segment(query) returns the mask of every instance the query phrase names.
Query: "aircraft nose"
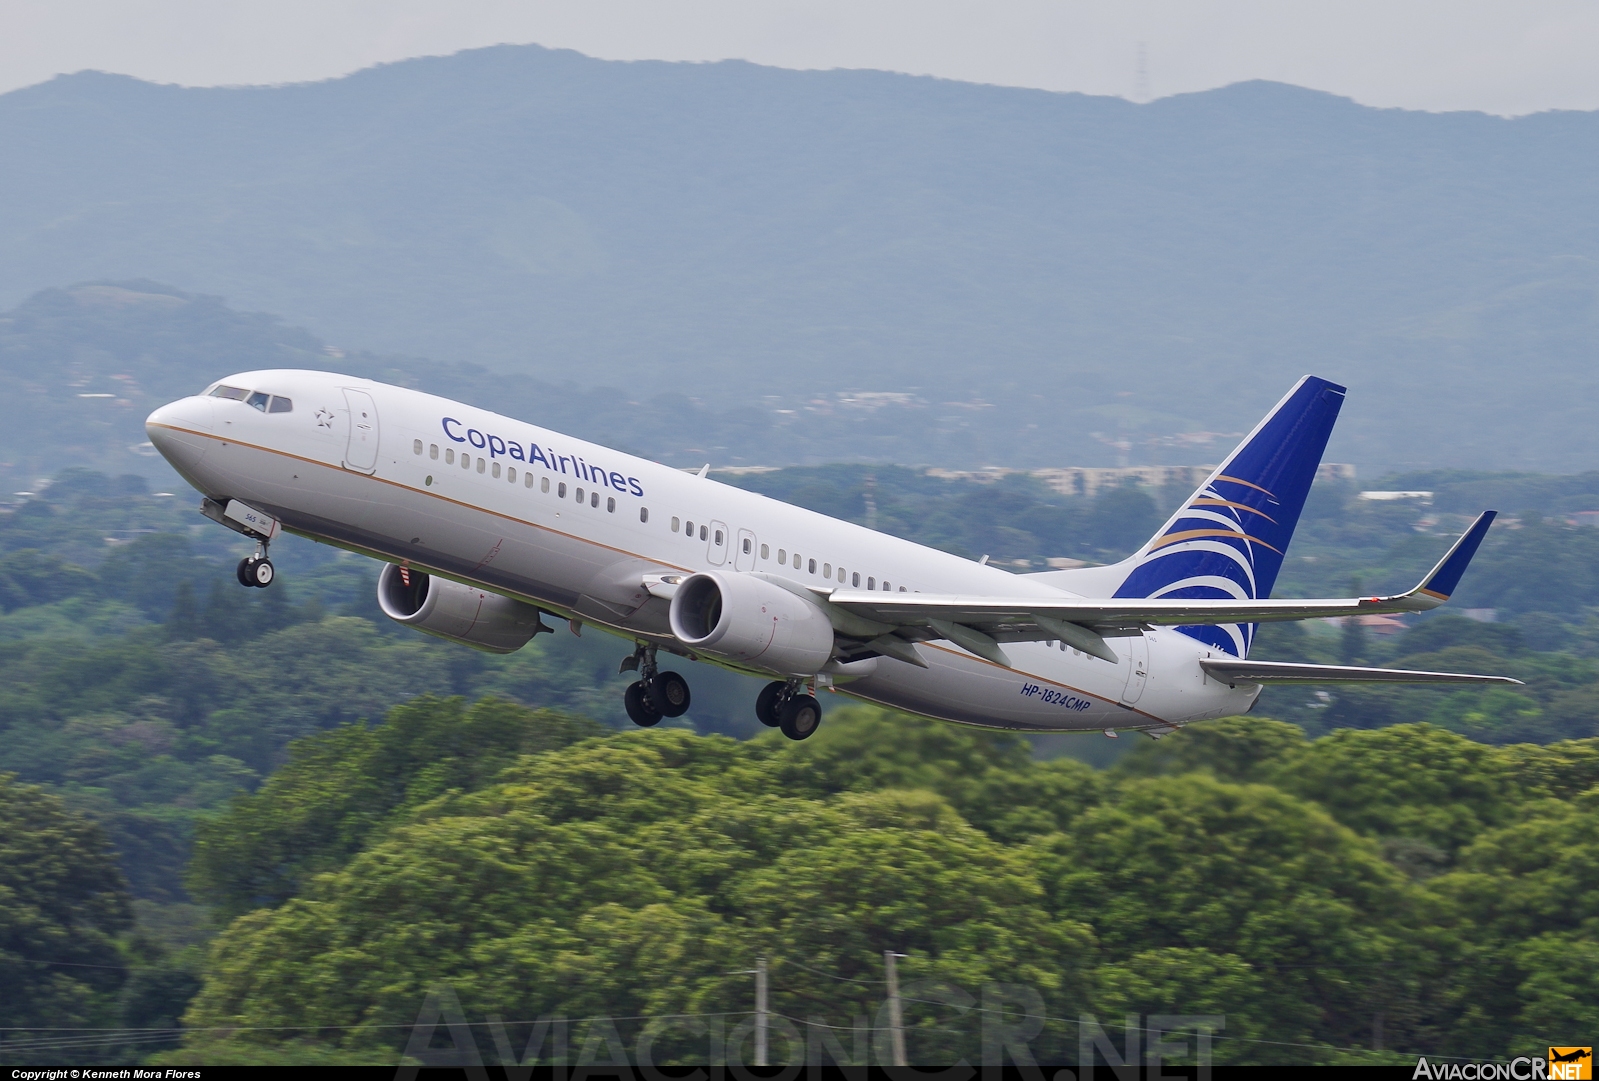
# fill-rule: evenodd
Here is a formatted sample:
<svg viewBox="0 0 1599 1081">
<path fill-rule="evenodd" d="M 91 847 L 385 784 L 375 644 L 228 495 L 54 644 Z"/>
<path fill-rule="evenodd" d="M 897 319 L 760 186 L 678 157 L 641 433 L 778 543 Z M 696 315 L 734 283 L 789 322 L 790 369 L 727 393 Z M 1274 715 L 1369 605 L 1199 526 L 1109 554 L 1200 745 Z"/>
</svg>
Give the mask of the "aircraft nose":
<svg viewBox="0 0 1599 1081">
<path fill-rule="evenodd" d="M 208 398 L 195 396 L 178 400 L 156 409 L 146 420 L 146 432 L 153 446 L 176 468 L 182 471 L 184 467 L 199 463 L 211 441 L 208 436 L 213 429 L 214 403 Z"/>
</svg>

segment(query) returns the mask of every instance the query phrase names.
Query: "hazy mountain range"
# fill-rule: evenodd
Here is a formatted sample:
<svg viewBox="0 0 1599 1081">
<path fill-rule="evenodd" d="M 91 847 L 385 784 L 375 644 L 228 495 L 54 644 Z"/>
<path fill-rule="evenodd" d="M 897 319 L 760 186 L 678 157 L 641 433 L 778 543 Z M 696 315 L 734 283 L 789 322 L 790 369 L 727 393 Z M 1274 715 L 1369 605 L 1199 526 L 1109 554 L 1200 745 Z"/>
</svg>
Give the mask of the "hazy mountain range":
<svg viewBox="0 0 1599 1081">
<path fill-rule="evenodd" d="M 596 402 L 690 401 L 759 430 L 783 416 L 794 431 L 768 444 L 772 463 L 846 456 L 972 465 L 1111 464 L 1119 440 L 1132 461 L 1210 461 L 1306 370 L 1349 382 L 1353 393 L 1329 456 L 1375 470 L 1448 466 L 1582 471 L 1599 463 L 1599 116 L 1556 112 L 1515 119 L 1374 109 L 1298 88 L 1259 82 L 1147 104 L 867 72 L 796 72 L 739 64 L 618 63 L 521 45 L 393 64 L 324 83 L 266 88 L 186 89 L 85 72 L 0 97 L 0 303 L 11 307 L 39 289 L 89 280 L 153 279 L 278 315 L 345 349 L 473 362 L 549 385 L 614 389 Z M 877 443 L 850 442 L 818 418 L 857 408 L 883 420 Z M 216 373 L 245 366 L 218 354 Z"/>
</svg>

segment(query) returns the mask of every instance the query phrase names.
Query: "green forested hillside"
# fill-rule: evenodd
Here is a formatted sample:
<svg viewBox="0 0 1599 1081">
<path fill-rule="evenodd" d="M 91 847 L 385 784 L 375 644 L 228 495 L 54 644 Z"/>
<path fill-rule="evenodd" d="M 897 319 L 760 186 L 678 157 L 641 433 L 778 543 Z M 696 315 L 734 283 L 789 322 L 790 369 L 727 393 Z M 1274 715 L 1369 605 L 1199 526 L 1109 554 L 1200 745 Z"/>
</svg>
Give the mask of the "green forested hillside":
<svg viewBox="0 0 1599 1081">
<path fill-rule="evenodd" d="M 1588 897 L 1579 866 L 1599 716 L 1599 587 L 1588 575 L 1599 533 L 1558 516 L 1584 504 L 1591 478 L 1435 476 L 1432 506 L 1359 502 L 1348 488 L 1319 488 L 1282 579 L 1288 593 L 1342 593 L 1353 575 L 1376 587 L 1409 585 L 1483 499 L 1516 499 L 1530 508 L 1493 530 L 1452 606 L 1387 639 L 1318 624 L 1262 632 L 1260 656 L 1499 672 L 1526 680 L 1518 689 L 1269 689 L 1253 721 L 1201 726 L 1159 745 L 1087 734 L 1024 744 L 831 703 L 822 737 L 795 748 L 755 739 L 752 680 L 690 665 L 696 703 L 677 733 L 623 734 L 619 641 L 558 631 L 500 659 L 417 635 L 382 619 L 372 601 L 375 564 L 289 537 L 273 548 L 282 577 L 269 591 L 241 591 L 231 580 L 237 538 L 198 517 L 186 497 L 152 494 L 143 480 L 70 469 L 0 513 L 0 769 L 62 801 L 90 893 L 114 915 L 48 941 L 117 954 L 103 981 L 56 986 L 72 1015 L 119 1031 L 106 1054 L 339 1061 L 379 1054 L 389 1030 L 323 1031 L 343 1016 L 390 1017 L 423 983 L 409 956 L 447 974 L 503 954 L 544 974 L 533 999 L 461 976 L 462 1006 L 512 1017 L 527 1009 L 617 1013 L 745 1008 L 725 956 L 769 952 L 790 1015 L 848 1018 L 877 1008 L 862 990 L 888 936 L 908 941 L 907 979 L 938 976 L 966 986 L 1024 971 L 1055 1010 L 1223 1009 L 1244 1037 L 1287 1026 L 1296 1041 L 1369 1048 L 1372 1020 L 1349 1004 L 1380 1000 L 1388 1047 L 1517 1046 L 1581 1019 L 1585 992 L 1559 986 L 1552 965 L 1589 947 L 1584 901 L 1558 915 L 1540 892 Z M 865 522 L 869 491 L 879 528 L 970 556 L 992 553 L 1023 573 L 1053 553 L 1109 561 L 1143 540 L 1175 494 L 1120 488 L 1091 501 L 1062 498 L 1022 476 L 986 485 L 884 467 L 828 466 L 731 478 L 802 505 Z M 1195 852 L 1227 869 L 1229 837 L 1259 853 L 1263 870 L 1227 906 L 1300 913 L 1331 904 L 1310 955 L 1268 928 L 1228 926 L 1196 899 L 1167 930 L 1139 925 L 1150 882 L 1210 881 Z M 331 999 L 300 984 L 345 955 L 391 982 L 371 1001 L 360 979 Z M 426 911 L 481 914 L 418 953 L 396 928 L 428 925 Z M 246 1018 L 292 1034 L 212 1046 L 204 1030 Z M 54 959 L 28 940 L 0 948 L 0 963 L 32 979 Z M 931 899 L 968 878 L 996 884 L 953 911 Z M 938 1035 L 928 1015 L 913 1043 L 934 1059 L 970 1036 Z M 886 829 L 918 855 L 868 874 Z M 1353 964 L 1383 967 L 1387 983 L 1343 985 L 1325 974 Z M 18 875 L 49 845 L 22 838 L 55 826 L 19 825 Z M 422 900 L 405 892 L 453 860 L 449 887 Z M 185 1052 L 171 1030 L 204 978 Z M 524 920 L 528 881 L 553 905 L 541 924 Z M 1354 884 L 1344 887 L 1296 862 L 1308 850 Z M 577 770 L 555 809 L 545 768 Z M 1475 983 L 1446 995 L 1425 989 L 1464 967 Z M 777 903 L 795 888 L 824 933 Z M 533 867 L 516 854 L 549 842 L 560 859 Z M 1136 871 L 1098 865 L 1084 835 Z M 1461 606 L 1495 608 L 1499 623 L 1466 620 Z M 121 1029 L 162 1028 L 141 1051 Z M 1270 1050 L 1240 1043 L 1229 1053 L 1256 1062 Z M 526 939 L 497 940 L 500 925 L 527 927 Z M 904 894 L 923 907 L 900 912 L 885 899 Z M 1498 1012 L 1485 1028 L 1472 1008 L 1486 1001 Z M 1421 921 L 1430 929 L 1419 941 L 1395 929 Z M 0 1012 L 0 1033 L 32 1015 Z M 495 873 L 471 861 L 499 851 Z"/>
<path fill-rule="evenodd" d="M 703 1017 L 724 1016 L 729 1031 L 751 1006 L 748 969 L 759 955 L 770 960 L 774 1011 L 803 1025 L 882 1025 L 882 951 L 908 955 L 899 963 L 910 990 L 906 1028 L 912 1063 L 977 1059 L 979 1017 L 968 1008 L 987 983 L 1027 984 L 1047 1018 L 1032 1050 L 1046 1061 L 1072 1061 L 1078 1014 L 1224 1013 L 1226 1038 L 1216 1042 L 1222 1063 L 1396 1062 L 1404 1052 L 1488 1057 L 1530 1052 L 1596 1021 L 1587 977 L 1572 976 L 1572 959 L 1591 955 L 1599 883 L 1592 881 L 1599 743 L 1491 749 L 1425 724 L 1306 740 L 1294 727 L 1254 718 L 1207 723 L 1142 748 L 1106 774 L 1069 760 L 1038 763 L 1014 740 L 864 709 L 839 710 L 815 741 L 747 743 L 683 732 L 627 732 L 516 759 L 497 775 L 470 760 L 476 752 L 497 769 L 505 752 L 456 733 L 515 728 L 515 716 L 493 703 L 417 702 L 391 714 L 383 728 L 315 737 L 257 794 L 203 830 L 193 881 L 221 911 L 242 913 L 212 945 L 189 1012 L 190 1047 L 162 1061 L 396 1061 L 428 990 L 449 985 L 468 1020 L 612 1017 L 629 1052 L 649 1018 L 689 1016 L 656 1032 L 656 1061 L 705 1061 Z M 573 1025 L 571 1055 L 604 1029 Z M 479 1029 L 485 1058 L 506 1061 Z M 518 1058 L 529 1025 L 512 1023 Z M 349 787 L 389 794 L 352 800 Z M 406 756 L 376 750 L 406 740 Z"/>
<path fill-rule="evenodd" d="M 1130 439 L 1141 457 L 1183 453 L 1179 433 L 1243 431 L 1306 370 L 1354 389 L 1332 457 L 1367 467 L 1589 469 L 1599 448 L 1588 414 L 1595 388 L 1599 116 L 1559 111 L 1514 119 L 1376 109 L 1296 87 L 1254 82 L 1147 104 L 862 71 L 784 71 L 742 64 L 617 63 L 522 45 L 396 63 L 313 85 L 187 89 L 86 72 L 0 96 L 1 304 L 71 281 L 155 279 L 285 317 L 341 347 L 464 361 L 644 402 L 663 392 L 759 414 L 767 425 L 866 412 L 890 432 L 840 449 L 796 439 L 807 454 L 960 465 L 1109 463 L 1105 439 Z M 859 391 L 904 395 L 867 403 Z"/>
</svg>

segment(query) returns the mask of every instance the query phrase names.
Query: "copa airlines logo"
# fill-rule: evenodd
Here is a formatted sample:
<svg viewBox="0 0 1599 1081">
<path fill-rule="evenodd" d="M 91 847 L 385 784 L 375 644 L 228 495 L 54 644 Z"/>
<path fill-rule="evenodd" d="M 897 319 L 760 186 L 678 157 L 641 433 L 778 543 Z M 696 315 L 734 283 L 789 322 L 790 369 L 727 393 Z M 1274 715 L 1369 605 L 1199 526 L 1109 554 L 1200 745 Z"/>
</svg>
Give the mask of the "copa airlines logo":
<svg viewBox="0 0 1599 1081">
<path fill-rule="evenodd" d="M 1251 601 L 1261 596 L 1261 561 L 1272 561 L 1272 578 L 1283 552 L 1259 534 L 1278 532 L 1277 501 L 1270 491 L 1249 481 L 1219 473 L 1209 481 L 1146 548 L 1141 559 L 1116 593 L 1117 597 L 1238 599 Z M 1236 657 L 1246 656 L 1255 631 L 1254 623 L 1216 626 L 1183 626 L 1177 630 Z"/>
<path fill-rule="evenodd" d="M 454 442 L 467 444 L 486 453 L 492 459 L 502 456 L 531 466 L 537 464 L 552 472 L 578 477 L 592 484 L 607 486 L 620 493 L 643 497 L 644 490 L 636 477 L 626 476 L 597 464 L 589 463 L 579 456 L 558 454 L 554 449 L 546 449 L 535 443 L 524 444 L 464 426 L 464 422 L 446 416 L 441 423 L 445 436 Z"/>
</svg>

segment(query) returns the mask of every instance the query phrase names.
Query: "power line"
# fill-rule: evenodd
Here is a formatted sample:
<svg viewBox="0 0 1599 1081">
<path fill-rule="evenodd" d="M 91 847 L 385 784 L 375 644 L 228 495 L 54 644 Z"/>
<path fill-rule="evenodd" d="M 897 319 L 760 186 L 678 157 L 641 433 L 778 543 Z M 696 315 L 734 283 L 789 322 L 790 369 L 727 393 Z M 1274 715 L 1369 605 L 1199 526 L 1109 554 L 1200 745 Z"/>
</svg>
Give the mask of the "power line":
<svg viewBox="0 0 1599 1081">
<path fill-rule="evenodd" d="M 792 966 L 808 972 L 838 981 L 877 986 L 881 986 L 885 981 L 878 980 L 861 979 L 841 976 L 812 968 L 796 961 L 783 959 L 778 962 L 783 966 Z"/>
</svg>

